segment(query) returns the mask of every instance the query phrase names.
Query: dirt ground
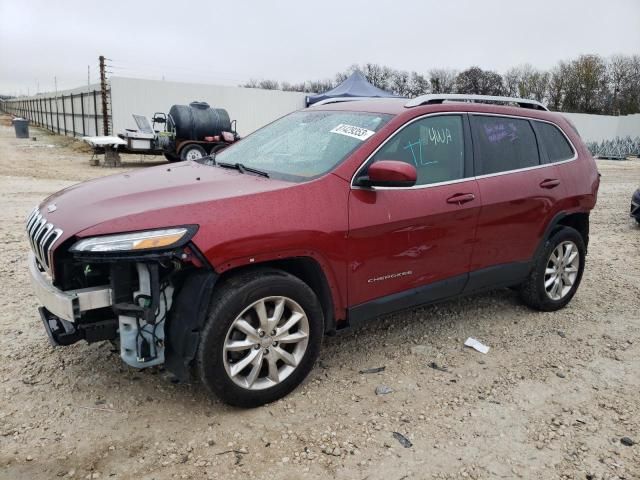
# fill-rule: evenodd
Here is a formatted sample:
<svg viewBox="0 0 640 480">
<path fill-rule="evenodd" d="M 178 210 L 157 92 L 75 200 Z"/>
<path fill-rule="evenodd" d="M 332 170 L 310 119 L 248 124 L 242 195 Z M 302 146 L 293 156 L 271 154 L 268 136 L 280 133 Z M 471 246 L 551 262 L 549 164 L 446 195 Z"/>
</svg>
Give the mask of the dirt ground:
<svg viewBox="0 0 640 480">
<path fill-rule="evenodd" d="M 0 277 L 0 479 L 105 478 L 134 479 L 195 479 L 220 478 L 293 479 L 316 478 L 401 480 L 431 478 L 640 479 L 640 444 L 625 446 L 623 436 L 640 443 L 640 229 L 628 217 L 630 195 L 640 183 L 640 160 L 597 162 L 603 177 L 598 204 L 591 217 L 592 234 L 585 276 L 577 295 L 566 309 L 555 313 L 536 313 L 520 305 L 514 292 L 507 289 L 386 317 L 365 330 L 325 340 L 319 362 L 306 382 L 288 398 L 254 410 L 236 410 L 208 397 L 201 385 L 173 384 L 159 368 L 140 371 L 126 367 L 108 343 L 52 348 L 41 325 L 27 276 L 27 243 L 23 226 L 26 214 L 48 194 L 78 181 L 112 173 L 109 169 L 88 166 L 90 154 L 75 142 L 31 129 L 37 140 L 16 140 L 6 117 L 0 119 L 1 252 Z M 469 335 L 492 347 L 486 356 L 462 345 Z M 141 168 L 154 162 L 129 155 L 124 168 Z M 392 432 L 403 434 L 413 445 L 405 448 Z M 392 393 L 376 396 L 377 386 L 390 386 Z M 381 373 L 358 373 L 372 367 L 386 367 Z"/>
</svg>

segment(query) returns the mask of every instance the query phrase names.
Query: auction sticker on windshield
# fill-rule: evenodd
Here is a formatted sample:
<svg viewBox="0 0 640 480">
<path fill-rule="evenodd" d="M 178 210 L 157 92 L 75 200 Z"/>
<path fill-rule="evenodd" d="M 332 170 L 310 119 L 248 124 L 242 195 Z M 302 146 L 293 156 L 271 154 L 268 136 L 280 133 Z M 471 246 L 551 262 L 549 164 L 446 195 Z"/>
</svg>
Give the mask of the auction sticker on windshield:
<svg viewBox="0 0 640 480">
<path fill-rule="evenodd" d="M 346 124 L 340 124 L 329 132 L 343 135 L 358 139 L 358 140 L 363 141 L 374 135 L 375 132 L 367 129 Z"/>
</svg>

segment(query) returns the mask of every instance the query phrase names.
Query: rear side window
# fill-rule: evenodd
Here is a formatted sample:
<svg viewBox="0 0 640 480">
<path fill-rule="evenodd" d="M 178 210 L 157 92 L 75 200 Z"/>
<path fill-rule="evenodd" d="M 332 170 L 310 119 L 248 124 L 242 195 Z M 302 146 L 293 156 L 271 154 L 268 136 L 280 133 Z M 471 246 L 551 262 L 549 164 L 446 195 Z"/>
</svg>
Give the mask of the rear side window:
<svg viewBox="0 0 640 480">
<path fill-rule="evenodd" d="M 438 115 L 424 118 L 413 122 L 403 128 L 390 139 L 372 158 L 373 162 L 380 160 L 396 160 L 408 163 L 416 167 L 417 173 L 417 180 L 416 185 L 424 185 L 455 180 L 464 178 L 464 162 L 465 158 L 463 121 L 461 115 Z"/>
<path fill-rule="evenodd" d="M 484 175 L 536 166 L 540 164 L 539 154 L 535 135 L 528 120 L 505 117 L 472 115 L 471 118 L 477 174 Z"/>
<path fill-rule="evenodd" d="M 558 162 L 571 159 L 574 155 L 574 151 L 563 133 L 555 126 L 549 123 L 541 122 L 534 122 L 539 141 L 547 156 L 549 163 Z"/>
</svg>

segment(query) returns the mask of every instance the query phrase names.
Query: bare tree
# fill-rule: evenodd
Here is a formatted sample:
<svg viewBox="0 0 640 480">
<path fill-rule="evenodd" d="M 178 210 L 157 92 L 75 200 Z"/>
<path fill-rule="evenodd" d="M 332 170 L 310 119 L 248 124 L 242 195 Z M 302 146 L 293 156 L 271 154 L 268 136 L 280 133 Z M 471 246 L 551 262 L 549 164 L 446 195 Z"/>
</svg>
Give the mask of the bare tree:
<svg viewBox="0 0 640 480">
<path fill-rule="evenodd" d="M 258 88 L 264 89 L 267 90 L 275 90 L 279 89 L 279 85 L 278 81 L 265 79 L 266 80 L 261 80 L 258 84 Z"/>
<path fill-rule="evenodd" d="M 482 70 L 480 67 L 474 66 L 458 74 L 456 78 L 456 88 L 459 93 L 485 95 L 498 95 L 502 94 L 503 88 L 501 76 L 495 72 Z"/>
<path fill-rule="evenodd" d="M 259 82 L 257 79 L 254 79 L 252 78 L 240 86 L 247 88 L 258 88 Z"/>
<path fill-rule="evenodd" d="M 630 57 L 619 55 L 613 55 L 607 63 L 607 78 L 609 86 L 610 95 L 610 99 L 606 108 L 607 112 L 619 115 L 621 110 L 621 104 L 623 93 L 627 83 L 631 80 L 632 70 L 632 62 Z"/>
<path fill-rule="evenodd" d="M 285 91 L 300 92 L 306 92 L 305 84 L 304 82 L 302 83 L 292 84 L 288 82 L 281 82 L 281 90 Z"/>
<path fill-rule="evenodd" d="M 563 105 L 563 110 L 567 111 L 589 113 L 602 113 L 604 109 L 607 83 L 606 78 L 606 66 L 602 58 L 597 55 L 582 55 L 577 59 L 572 61 L 569 65 L 567 71 L 567 85 Z"/>
<path fill-rule="evenodd" d="M 390 83 L 391 91 L 396 94 L 404 97 L 410 96 L 411 89 L 410 80 L 410 76 L 408 72 L 395 70 L 391 74 Z"/>
<path fill-rule="evenodd" d="M 513 67 L 507 70 L 503 76 L 503 81 L 504 91 L 505 95 L 509 96 L 514 97 L 519 95 L 519 85 L 521 73 L 520 72 L 520 68 L 516 67 Z"/>
<path fill-rule="evenodd" d="M 429 72 L 431 92 L 434 93 L 454 93 L 456 88 L 456 79 L 457 73 L 455 70 L 447 69 L 434 69 Z"/>
<path fill-rule="evenodd" d="M 412 72 L 410 77 L 409 92 L 408 96 L 413 97 L 426 94 L 431 91 L 430 82 L 428 78 L 416 72 Z"/>
<path fill-rule="evenodd" d="M 557 66 L 553 68 L 549 74 L 548 97 L 549 106 L 550 106 L 552 110 L 560 111 L 562 109 L 565 93 L 568 75 L 568 65 L 561 61 Z"/>
<path fill-rule="evenodd" d="M 545 101 L 547 97 L 549 86 L 549 80 L 550 76 L 548 72 L 536 70 L 531 75 L 529 84 L 530 90 L 528 98 L 532 98 L 541 102 Z"/>
<path fill-rule="evenodd" d="M 287 91 L 319 93 L 332 89 L 357 70 L 361 71 L 370 83 L 378 87 L 403 96 L 412 97 L 427 93 L 468 93 L 490 95 L 506 94 L 546 102 L 552 110 L 590 113 L 603 113 L 621 115 L 640 112 L 640 55 L 627 56 L 617 55 L 606 60 L 596 55 L 584 55 L 569 61 L 561 61 L 549 71 L 539 70 L 528 64 L 512 67 L 502 75 L 474 66 L 459 73 L 450 69 L 431 69 L 428 77 L 418 72 L 409 72 L 371 63 L 361 65 L 353 64 L 344 71 L 335 75 L 335 82 L 328 80 L 314 80 L 296 84 L 266 80 L 251 79 L 241 86 L 250 88 L 281 89 Z"/>
<path fill-rule="evenodd" d="M 640 112 L 640 55 L 634 55 L 629 58 L 629 73 L 626 81 L 621 90 L 620 101 L 620 114 L 631 114 Z"/>
<path fill-rule="evenodd" d="M 334 83 L 330 80 L 326 79 L 322 80 L 311 81 L 305 82 L 305 91 L 309 93 L 321 93 L 325 92 L 334 88 Z"/>
<path fill-rule="evenodd" d="M 393 72 L 391 68 L 384 66 L 376 64 L 368 63 L 363 66 L 362 71 L 368 81 L 375 86 L 384 90 L 389 89 L 389 85 Z"/>
</svg>

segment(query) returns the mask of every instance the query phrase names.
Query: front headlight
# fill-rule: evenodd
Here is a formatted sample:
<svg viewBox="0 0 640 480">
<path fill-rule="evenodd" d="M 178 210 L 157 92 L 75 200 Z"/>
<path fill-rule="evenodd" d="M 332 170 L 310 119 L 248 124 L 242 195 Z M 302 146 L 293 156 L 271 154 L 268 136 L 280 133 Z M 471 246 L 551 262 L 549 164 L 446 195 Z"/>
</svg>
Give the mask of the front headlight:
<svg viewBox="0 0 640 480">
<path fill-rule="evenodd" d="M 73 245 L 70 250 L 73 252 L 120 252 L 137 251 L 162 248 L 169 248 L 183 243 L 188 240 L 190 229 L 185 227 L 180 227 L 122 234 L 110 235 L 88 238 L 80 240 Z"/>
</svg>

